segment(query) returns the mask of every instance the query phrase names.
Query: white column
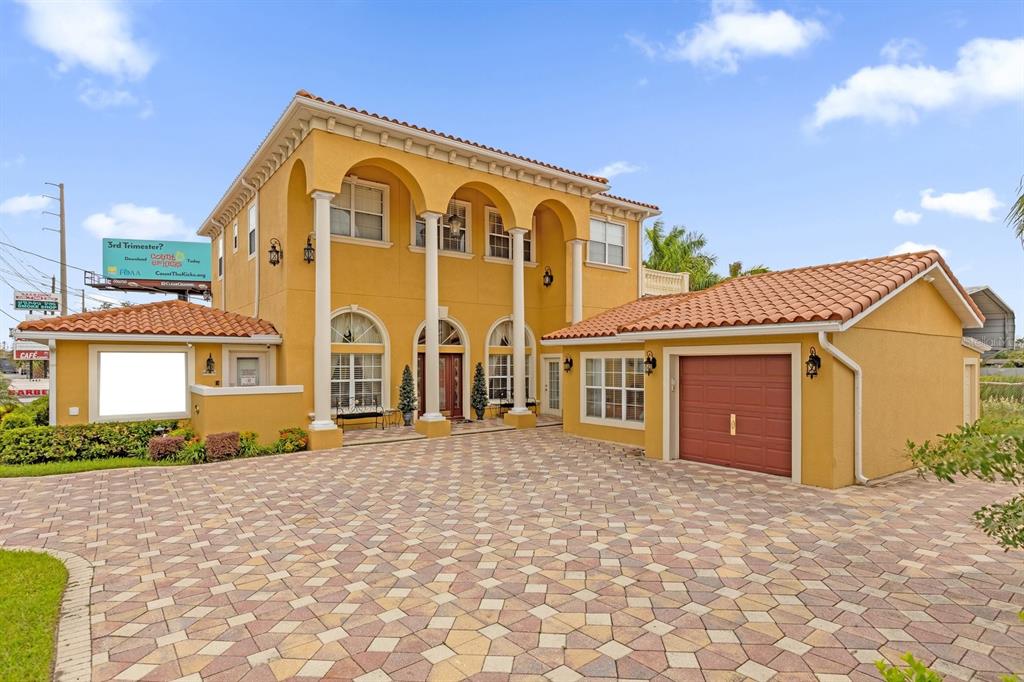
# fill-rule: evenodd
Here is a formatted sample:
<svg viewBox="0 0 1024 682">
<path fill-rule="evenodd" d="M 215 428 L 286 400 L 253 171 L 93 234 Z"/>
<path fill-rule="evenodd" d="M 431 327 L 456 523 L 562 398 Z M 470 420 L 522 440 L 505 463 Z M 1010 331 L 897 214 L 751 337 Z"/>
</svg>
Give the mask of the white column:
<svg viewBox="0 0 1024 682">
<path fill-rule="evenodd" d="M 441 214 L 433 212 L 423 213 L 425 224 L 425 347 L 424 392 L 425 412 L 419 419 L 426 421 L 440 421 L 444 419 L 439 410 L 439 303 L 438 280 L 438 231 Z"/>
<path fill-rule="evenodd" d="M 571 323 L 575 324 L 583 320 L 583 248 L 586 241 L 577 239 L 570 242 L 572 246 L 572 312 Z"/>
<path fill-rule="evenodd" d="M 526 404 L 526 364 L 525 341 L 525 307 L 524 284 L 524 239 L 527 229 L 518 227 L 509 230 L 513 240 L 513 261 L 512 265 L 513 283 L 512 289 L 513 363 L 513 407 L 510 414 L 529 414 Z"/>
<path fill-rule="evenodd" d="M 331 340 L 330 316 L 331 312 L 331 247 L 330 224 L 330 202 L 334 194 L 322 191 L 314 191 L 311 195 L 314 201 L 314 233 L 316 245 L 315 264 L 314 333 L 314 419 L 310 426 L 311 430 L 328 430 L 337 428 L 330 412 Z"/>
</svg>

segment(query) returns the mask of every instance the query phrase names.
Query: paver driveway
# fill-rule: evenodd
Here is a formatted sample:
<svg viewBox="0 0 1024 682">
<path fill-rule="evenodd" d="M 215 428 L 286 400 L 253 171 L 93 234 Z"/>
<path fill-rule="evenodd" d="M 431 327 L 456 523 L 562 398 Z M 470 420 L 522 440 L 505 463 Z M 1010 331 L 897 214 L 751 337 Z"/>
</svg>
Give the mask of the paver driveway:
<svg viewBox="0 0 1024 682">
<path fill-rule="evenodd" d="M 780 479 L 682 462 L 650 462 L 616 446 L 575 439 L 551 429 L 373 446 L 182 468 L 127 470 L 0 482 L 0 541 L 72 551 L 95 565 L 92 599 L 93 678 L 252 680 L 312 676 L 374 680 L 539 677 L 563 680 L 591 677 L 698 679 L 841 679 L 874 676 L 872 660 L 911 651 L 954 677 L 996 678 L 996 671 L 1024 670 L 1024 630 L 1015 617 L 1024 604 L 1024 553 L 1004 554 L 972 526 L 969 511 L 1011 491 L 970 481 L 951 486 L 908 478 L 874 487 L 832 492 L 800 487 Z"/>
</svg>

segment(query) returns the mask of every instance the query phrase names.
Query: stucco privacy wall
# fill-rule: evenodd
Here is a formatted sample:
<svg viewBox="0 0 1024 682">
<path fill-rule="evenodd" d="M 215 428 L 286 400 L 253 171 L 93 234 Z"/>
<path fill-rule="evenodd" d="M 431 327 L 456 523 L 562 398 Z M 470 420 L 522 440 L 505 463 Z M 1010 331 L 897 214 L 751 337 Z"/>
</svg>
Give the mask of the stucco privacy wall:
<svg viewBox="0 0 1024 682">
<path fill-rule="evenodd" d="M 439 302 L 468 333 L 467 375 L 478 362 L 486 364 L 486 335 L 494 321 L 511 313 L 512 265 L 486 261 L 486 206 L 501 210 L 505 226 L 531 227 L 536 266 L 525 268 L 526 323 L 536 337 L 565 325 L 571 314 L 570 238 L 589 233 L 590 201 L 518 181 L 314 130 L 259 190 L 257 258 L 260 270 L 259 317 L 273 323 L 283 338 L 277 371 L 278 383 L 304 385 L 307 408 L 312 409 L 314 265 L 304 263 L 300 255 L 312 228 L 312 200 L 308 194 L 315 189 L 337 193 L 346 174 L 389 186 L 389 246 L 335 240 L 332 244 L 332 310 L 355 304 L 381 319 L 390 342 L 389 387 L 394 404 L 403 366 L 413 363 L 413 337 L 423 318 L 424 255 L 411 247 L 413 215 L 430 201 L 429 210 L 446 211 L 450 196 L 470 202 L 471 259 L 442 254 L 439 260 Z M 627 225 L 627 269 L 616 270 L 584 265 L 584 315 L 591 315 L 637 297 L 639 220 L 614 219 Z M 225 298 L 215 284 L 213 306 L 248 315 L 256 314 L 253 299 L 254 263 L 247 258 L 247 229 L 248 205 L 239 211 L 239 249 L 232 251 L 233 221 L 226 226 Z M 285 254 L 281 265 L 272 268 L 265 261 L 271 237 L 281 240 Z M 551 268 L 555 283 L 544 288 L 542 278 L 545 266 Z M 538 378 L 537 353 L 533 353 L 533 375 Z M 335 351 L 353 352 L 350 346 L 335 346 Z"/>
<path fill-rule="evenodd" d="M 962 323 L 930 283 L 919 280 L 847 331 L 833 336 L 833 343 L 861 365 L 864 374 L 863 397 L 863 467 L 867 478 L 875 478 L 906 470 L 910 465 L 905 456 L 905 446 L 908 439 L 919 443 L 936 435 L 953 431 L 963 423 L 963 359 L 980 355 L 962 346 Z M 837 415 L 852 410 L 852 390 L 836 392 Z"/>
<path fill-rule="evenodd" d="M 251 431 L 257 433 L 260 443 L 269 444 L 278 438 L 281 429 L 296 427 L 304 427 L 308 421 L 302 392 L 284 392 L 230 395 L 202 395 L 194 391 L 191 395 L 192 409 L 192 426 L 197 435 L 203 438 L 212 433 Z"/>
</svg>

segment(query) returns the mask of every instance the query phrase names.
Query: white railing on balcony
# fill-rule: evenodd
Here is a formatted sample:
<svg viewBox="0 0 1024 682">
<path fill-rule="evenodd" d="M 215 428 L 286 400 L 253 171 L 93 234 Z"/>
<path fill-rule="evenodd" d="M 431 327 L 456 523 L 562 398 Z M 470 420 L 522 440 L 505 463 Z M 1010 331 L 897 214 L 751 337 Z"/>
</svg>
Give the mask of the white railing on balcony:
<svg viewBox="0 0 1024 682">
<path fill-rule="evenodd" d="M 656 295 L 686 293 L 689 289 L 689 273 L 676 273 L 654 270 L 641 266 L 643 275 L 641 295 Z"/>
</svg>

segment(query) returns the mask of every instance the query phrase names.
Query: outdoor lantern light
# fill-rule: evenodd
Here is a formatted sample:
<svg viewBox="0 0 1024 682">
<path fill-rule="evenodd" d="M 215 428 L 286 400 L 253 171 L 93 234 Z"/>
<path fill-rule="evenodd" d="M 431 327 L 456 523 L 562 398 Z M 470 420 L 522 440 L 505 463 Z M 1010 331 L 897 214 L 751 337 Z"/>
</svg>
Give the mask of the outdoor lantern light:
<svg viewBox="0 0 1024 682">
<path fill-rule="evenodd" d="M 210 290 L 209 291 L 208 289 L 203 291 L 202 295 L 203 301 L 208 302 L 212 300 L 212 296 Z"/>
<path fill-rule="evenodd" d="M 270 248 L 268 254 L 268 260 L 271 266 L 276 266 L 280 264 L 283 256 L 283 250 L 280 241 L 273 237 L 270 241 Z"/>
<path fill-rule="evenodd" d="M 645 371 L 647 375 L 651 375 L 655 370 L 657 366 L 657 361 L 652 352 L 651 351 L 647 351 L 645 360 L 644 361 Z"/>
<path fill-rule="evenodd" d="M 313 245 L 312 239 L 312 235 L 308 235 L 306 243 L 303 252 L 303 256 L 304 260 L 307 264 L 313 262 L 315 259 L 315 249 Z"/>
<path fill-rule="evenodd" d="M 550 287 L 554 280 L 553 274 L 550 268 L 546 266 L 543 276 L 543 283 L 545 287 Z"/>
<path fill-rule="evenodd" d="M 205 373 L 209 375 L 215 374 L 215 362 L 211 353 L 208 357 L 205 363 Z"/>
<path fill-rule="evenodd" d="M 567 355 L 563 362 L 564 372 L 568 373 L 572 370 L 573 366 L 573 359 Z"/>
<path fill-rule="evenodd" d="M 460 232 L 465 227 L 465 221 L 456 211 L 453 203 L 450 207 L 454 210 L 444 217 L 447 225 L 452 232 Z"/>
<path fill-rule="evenodd" d="M 816 349 L 812 346 L 807 360 L 805 364 L 806 366 L 806 376 L 811 379 L 815 378 L 818 374 L 821 366 L 821 358 L 816 354 Z"/>
</svg>

